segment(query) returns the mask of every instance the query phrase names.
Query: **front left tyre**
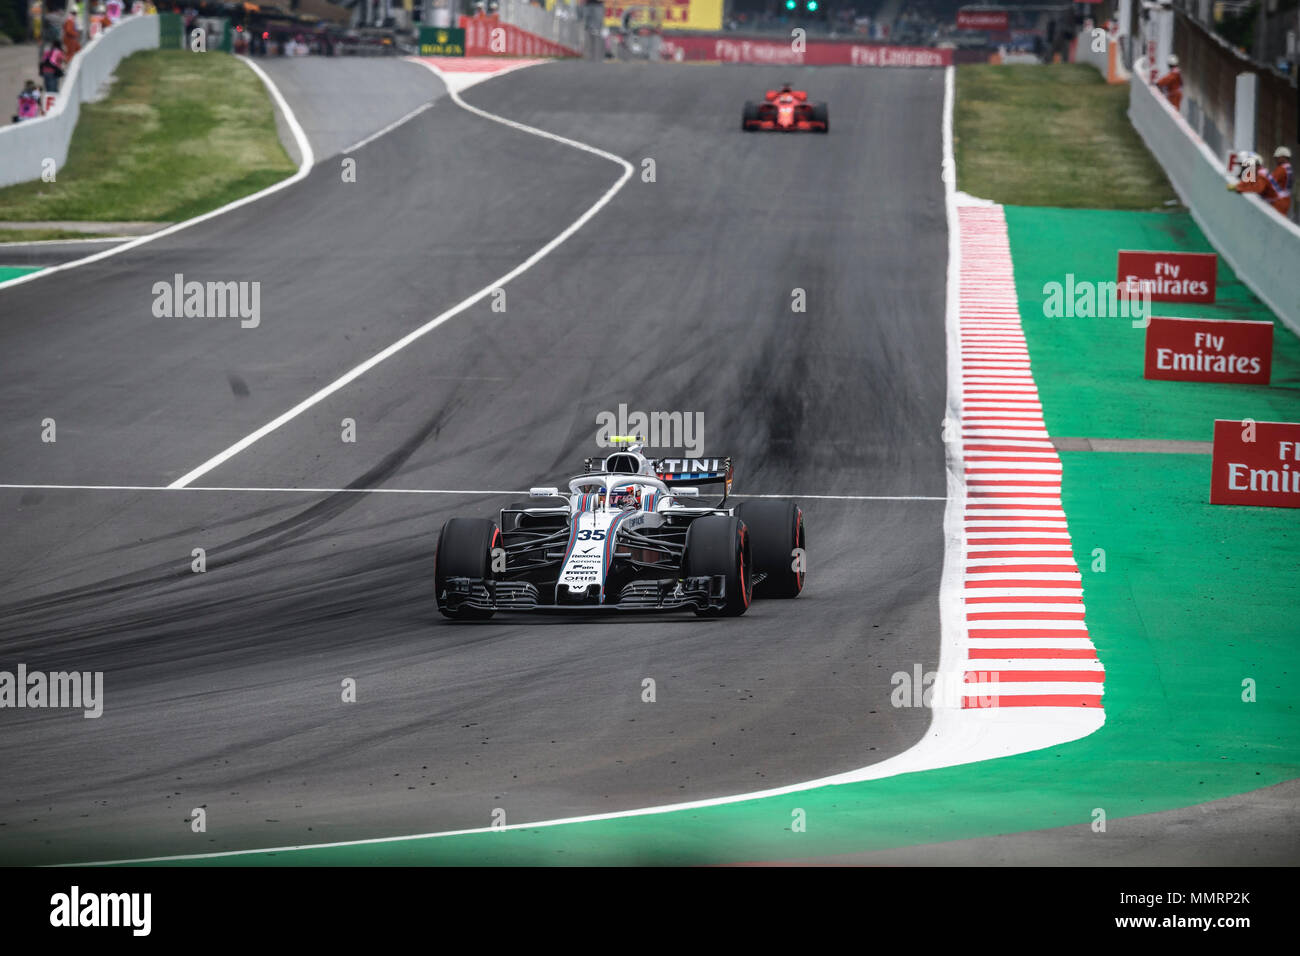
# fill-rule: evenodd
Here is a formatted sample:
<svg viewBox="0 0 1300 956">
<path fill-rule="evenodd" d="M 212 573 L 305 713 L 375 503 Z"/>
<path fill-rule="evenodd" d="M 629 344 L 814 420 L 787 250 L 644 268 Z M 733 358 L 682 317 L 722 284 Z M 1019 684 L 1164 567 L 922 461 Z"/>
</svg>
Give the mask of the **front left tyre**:
<svg viewBox="0 0 1300 956">
<path fill-rule="evenodd" d="M 802 510 L 793 501 L 767 499 L 747 501 L 737 506 L 735 513 L 750 530 L 753 573 L 763 575 L 763 579 L 754 589 L 755 596 L 764 599 L 797 597 L 803 589 L 806 571 L 806 541 Z"/>
<path fill-rule="evenodd" d="M 492 549 L 501 545 L 499 528 L 496 523 L 488 519 L 472 518 L 451 518 L 444 524 L 439 536 L 435 556 L 435 589 L 439 611 L 446 617 L 456 620 L 484 620 L 492 617 L 494 611 L 464 606 L 450 606 L 446 599 L 446 583 L 449 578 L 458 577 L 469 578 L 475 581 L 485 581 L 491 577 Z"/>
</svg>

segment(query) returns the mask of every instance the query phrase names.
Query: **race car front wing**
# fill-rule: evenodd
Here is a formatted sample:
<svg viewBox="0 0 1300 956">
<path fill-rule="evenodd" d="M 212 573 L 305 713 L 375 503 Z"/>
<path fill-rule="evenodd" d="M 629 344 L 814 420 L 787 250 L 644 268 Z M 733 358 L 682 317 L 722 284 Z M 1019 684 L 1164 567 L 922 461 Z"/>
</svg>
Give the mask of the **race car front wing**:
<svg viewBox="0 0 1300 956">
<path fill-rule="evenodd" d="M 585 602 L 579 603 L 543 602 L 541 590 L 533 582 L 451 577 L 446 580 L 444 594 L 439 596 L 449 609 L 464 607 L 495 611 L 547 611 L 564 613 L 600 611 L 665 611 L 681 609 L 722 609 L 726 602 L 726 580 L 724 575 L 631 581 L 622 588 L 617 601 L 602 603 Z M 755 575 L 755 583 L 761 583 L 761 577 Z"/>
</svg>

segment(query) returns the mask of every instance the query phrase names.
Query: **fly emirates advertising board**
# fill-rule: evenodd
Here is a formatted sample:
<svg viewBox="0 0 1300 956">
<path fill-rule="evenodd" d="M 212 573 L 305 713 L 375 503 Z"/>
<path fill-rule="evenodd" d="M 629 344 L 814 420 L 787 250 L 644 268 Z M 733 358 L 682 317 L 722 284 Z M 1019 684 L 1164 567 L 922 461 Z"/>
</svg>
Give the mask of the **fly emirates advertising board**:
<svg viewBox="0 0 1300 956">
<path fill-rule="evenodd" d="M 1212 253 L 1157 252 L 1120 250 L 1118 254 L 1118 282 L 1121 292 L 1134 296 L 1145 293 L 1154 301 L 1184 303 L 1211 303 L 1215 302 L 1217 270 L 1217 255 Z"/>
<path fill-rule="evenodd" d="M 1145 379 L 1268 385 L 1270 381 L 1273 345 L 1273 323 L 1266 321 L 1223 320 L 1165 317 L 1153 316 L 1147 328 L 1144 375 Z"/>
</svg>

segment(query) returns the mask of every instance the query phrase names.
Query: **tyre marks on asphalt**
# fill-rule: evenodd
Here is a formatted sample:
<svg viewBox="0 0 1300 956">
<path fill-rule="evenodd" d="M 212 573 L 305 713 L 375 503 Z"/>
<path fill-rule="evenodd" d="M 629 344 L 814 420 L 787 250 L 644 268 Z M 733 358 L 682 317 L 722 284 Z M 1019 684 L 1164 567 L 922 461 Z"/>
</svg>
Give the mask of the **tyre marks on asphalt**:
<svg viewBox="0 0 1300 956">
<path fill-rule="evenodd" d="M 961 436 L 967 497 L 964 519 L 964 622 L 969 640 L 962 708 L 1001 707 L 1101 708 L 1105 673 L 1087 629 L 1080 571 L 1074 559 L 1067 519 L 1061 504 L 1062 464 L 1048 435 L 1019 314 L 1006 223 L 1001 206 L 963 205 L 958 210 L 962 255 L 959 323 L 962 421 Z"/>
</svg>

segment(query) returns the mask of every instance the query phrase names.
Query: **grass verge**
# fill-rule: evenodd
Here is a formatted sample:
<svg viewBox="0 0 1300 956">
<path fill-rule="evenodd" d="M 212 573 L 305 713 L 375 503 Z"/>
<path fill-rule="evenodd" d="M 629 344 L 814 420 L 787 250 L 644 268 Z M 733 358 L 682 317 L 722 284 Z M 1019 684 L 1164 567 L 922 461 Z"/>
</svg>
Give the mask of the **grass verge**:
<svg viewBox="0 0 1300 956">
<path fill-rule="evenodd" d="M 230 55 L 212 52 L 201 56 L 182 51 L 151 50 L 136 53 L 119 63 L 111 94 L 102 102 L 84 105 L 70 146 L 68 160 L 53 183 L 37 180 L 0 189 L 0 221 L 111 221 L 134 220 L 177 221 L 197 215 L 271 185 L 293 173 L 296 168 L 278 141 L 271 102 L 262 83 L 249 68 Z"/>
<path fill-rule="evenodd" d="M 1172 186 L 1127 119 L 1128 86 L 1107 84 L 1096 70 L 1085 64 L 1025 65 L 978 65 L 961 66 L 955 73 L 954 146 L 958 169 L 958 188 L 970 194 L 1005 204 L 1151 211 L 1178 202 Z"/>
</svg>

